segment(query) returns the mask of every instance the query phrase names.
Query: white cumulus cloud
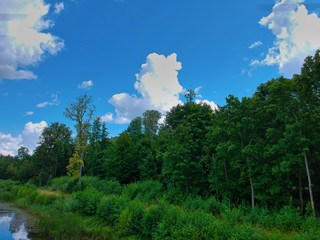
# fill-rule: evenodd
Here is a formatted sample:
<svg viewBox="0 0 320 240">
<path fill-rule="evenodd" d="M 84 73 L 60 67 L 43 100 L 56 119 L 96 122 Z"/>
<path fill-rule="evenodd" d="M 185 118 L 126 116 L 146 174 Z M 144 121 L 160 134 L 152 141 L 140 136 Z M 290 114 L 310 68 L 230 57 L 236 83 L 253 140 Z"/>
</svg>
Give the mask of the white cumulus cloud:
<svg viewBox="0 0 320 240">
<path fill-rule="evenodd" d="M 78 88 L 83 89 L 90 89 L 93 85 L 93 81 L 91 80 L 87 80 L 89 81 L 83 81 L 80 85 L 79 83 Z"/>
<path fill-rule="evenodd" d="M 205 104 L 210 106 L 212 110 L 216 111 L 220 109 L 218 107 L 213 101 L 205 100 L 207 99 L 203 100 L 196 99 L 195 102 L 195 103 L 200 104 Z"/>
<path fill-rule="evenodd" d="M 113 95 L 111 99 L 109 99 L 109 103 L 115 107 L 116 117 L 114 120 L 117 123 L 129 123 L 133 118 L 141 115 L 146 110 L 154 109 L 163 113 L 167 111 L 172 107 L 182 102 L 179 98 L 179 94 L 183 93 L 183 88 L 180 84 L 178 78 L 178 72 L 182 67 L 181 63 L 177 61 L 177 55 L 174 53 L 166 57 L 166 56 L 153 53 L 147 56 L 146 63 L 142 64 L 140 72 L 136 74 L 136 81 L 134 86 L 138 93 L 138 95 L 131 95 L 127 93 L 121 93 Z"/>
<path fill-rule="evenodd" d="M 103 122 L 107 122 L 105 123 L 109 122 L 112 122 L 113 120 L 113 114 L 111 113 L 106 113 L 106 114 L 100 117 L 102 123 Z"/>
<path fill-rule="evenodd" d="M 262 65 L 273 65 L 278 66 L 280 73 L 287 77 L 291 77 L 293 74 L 300 73 L 300 69 L 306 57 L 310 55 L 314 55 L 315 51 L 320 48 L 320 19 L 316 13 L 309 13 L 305 5 L 303 4 L 304 0 L 279 0 L 274 6 L 271 13 L 267 16 L 262 18 L 259 22 L 261 25 L 270 29 L 275 38 L 274 46 L 269 49 L 267 54 L 263 60 L 254 60 L 251 62 L 251 66 Z"/>
<path fill-rule="evenodd" d="M 0 132 L 0 154 L 3 155 L 12 155 L 12 156 L 16 155 L 20 145 L 19 144 L 21 143 L 22 139 L 20 135 L 18 137 L 14 137 L 10 134 L 5 134 Z"/>
<path fill-rule="evenodd" d="M 62 2 L 58 3 L 57 2 L 54 6 L 54 10 L 55 14 L 60 14 L 63 9 L 64 11 L 64 3 Z"/>
<path fill-rule="evenodd" d="M 46 54 L 55 54 L 64 47 L 64 43 L 62 39 L 53 35 L 47 30 L 55 24 L 47 17 L 50 7 L 50 5 L 45 3 L 44 0 L 1 0 L 0 3 L 0 79 L 34 79 L 38 77 L 31 71 L 27 70 L 27 66 L 33 66 L 43 59 Z"/>
<path fill-rule="evenodd" d="M 46 122 L 44 121 L 39 122 L 41 123 L 36 123 L 28 122 L 24 127 L 23 131 L 16 137 L 15 137 L 10 134 L 0 133 L 0 154 L 5 155 L 11 155 L 13 156 L 17 154 L 17 150 L 22 146 L 27 147 L 31 152 L 34 150 L 38 143 L 39 137 L 41 134 L 44 128 L 48 126 Z"/>
</svg>

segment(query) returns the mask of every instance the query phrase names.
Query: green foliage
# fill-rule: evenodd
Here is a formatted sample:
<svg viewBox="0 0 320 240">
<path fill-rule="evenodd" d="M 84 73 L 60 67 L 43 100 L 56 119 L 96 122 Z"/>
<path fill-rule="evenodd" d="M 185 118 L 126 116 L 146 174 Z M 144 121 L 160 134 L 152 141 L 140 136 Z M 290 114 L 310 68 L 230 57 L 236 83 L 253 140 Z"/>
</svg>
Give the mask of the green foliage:
<svg viewBox="0 0 320 240">
<path fill-rule="evenodd" d="M 18 198 L 22 198 L 26 200 L 25 201 L 24 203 L 31 203 L 29 204 L 36 202 L 36 198 L 38 197 L 38 192 L 36 186 L 29 184 L 25 184 L 25 185 L 20 187 L 17 193 Z"/>
<path fill-rule="evenodd" d="M 144 206 L 141 202 L 137 200 L 134 200 L 129 202 L 129 203 L 126 207 L 121 213 L 119 217 L 119 220 L 116 226 L 120 236 L 124 236 L 135 235 L 141 234 L 143 231 L 143 220 L 145 209 L 144 211 Z"/>
<path fill-rule="evenodd" d="M 171 206 L 166 208 L 164 215 L 158 225 L 158 228 L 154 236 L 154 239 L 203 239 L 214 239 L 219 236 L 219 239 L 223 239 L 219 234 L 216 229 L 216 225 L 214 219 L 210 215 L 205 213 L 201 211 L 188 211 L 175 207 Z"/>
<path fill-rule="evenodd" d="M 120 215 L 123 210 L 128 205 L 129 201 L 129 199 L 124 196 L 109 195 L 102 197 L 97 207 L 97 215 L 103 220 L 106 225 L 114 227 L 117 223 Z"/>
<path fill-rule="evenodd" d="M 75 151 L 69 161 L 69 165 L 67 167 L 68 175 L 72 176 L 75 179 L 80 179 L 81 177 L 81 170 L 84 164 L 83 159 L 80 158 L 80 155 L 78 151 Z"/>
<path fill-rule="evenodd" d="M 221 210 L 221 204 L 213 197 L 207 198 L 209 199 L 204 199 L 199 196 L 194 196 L 196 197 L 190 196 L 189 196 L 185 198 L 182 204 L 182 205 L 185 209 L 196 210 L 200 210 L 206 212 L 211 213 L 215 215 L 219 215 Z"/>
<path fill-rule="evenodd" d="M 300 210 L 298 208 L 294 208 L 290 206 L 285 206 L 284 208 L 280 209 L 280 211 L 273 214 L 273 221 L 274 227 L 275 227 L 284 231 L 288 231 L 299 230 L 302 223 L 302 218 L 300 214 Z"/>
<path fill-rule="evenodd" d="M 167 204 L 165 203 L 160 202 L 159 204 L 155 205 L 151 205 L 149 208 L 145 209 L 145 212 L 142 224 L 143 227 L 142 232 L 144 237 L 148 239 L 153 239 L 153 237 L 157 230 L 159 222 L 161 222 L 163 216 L 166 210 Z"/>
<path fill-rule="evenodd" d="M 145 181 L 133 183 L 126 185 L 123 189 L 123 194 L 127 196 L 128 198 L 133 199 L 137 199 L 146 202 L 157 201 L 155 200 L 159 199 L 162 194 L 162 184 L 157 181 L 147 180 Z"/>
<path fill-rule="evenodd" d="M 10 180 L 0 180 L 0 202 L 12 202 L 15 198 L 17 194 L 18 188 L 18 182 Z"/>
<path fill-rule="evenodd" d="M 73 196 L 73 197 L 75 200 L 75 209 L 81 213 L 81 214 L 88 215 L 94 215 L 96 212 L 98 204 L 99 203 L 101 198 L 103 195 L 102 193 L 92 188 L 88 188 L 88 189 L 74 193 Z"/>
<path fill-rule="evenodd" d="M 47 184 L 50 179 L 61 176 L 66 174 L 66 169 L 69 160 L 72 154 L 73 148 L 71 137 L 72 133 L 70 129 L 65 124 L 61 124 L 57 122 L 54 122 L 44 129 L 40 137 L 39 142 L 39 146 L 35 150 L 33 157 L 33 181 L 38 185 L 43 185 Z"/>
<path fill-rule="evenodd" d="M 41 221 L 39 221 L 38 231 L 45 237 L 48 238 L 49 236 L 55 239 L 65 239 L 76 240 L 80 239 L 83 234 L 84 230 L 84 226 L 83 225 L 80 217 L 72 213 L 63 213 L 51 210 L 51 211 L 44 213 L 40 214 Z"/>
<path fill-rule="evenodd" d="M 79 186 L 77 180 L 69 176 L 62 176 L 64 177 L 54 178 L 51 182 L 51 189 L 54 191 L 58 190 L 66 193 L 70 193 L 79 190 Z"/>
</svg>

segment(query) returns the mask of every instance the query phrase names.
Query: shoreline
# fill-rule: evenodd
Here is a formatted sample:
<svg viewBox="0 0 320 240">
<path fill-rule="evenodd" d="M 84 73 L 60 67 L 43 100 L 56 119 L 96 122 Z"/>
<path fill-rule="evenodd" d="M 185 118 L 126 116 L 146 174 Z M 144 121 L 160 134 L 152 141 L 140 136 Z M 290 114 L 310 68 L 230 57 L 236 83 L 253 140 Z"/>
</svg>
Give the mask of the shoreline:
<svg viewBox="0 0 320 240">
<path fill-rule="evenodd" d="M 10 231 L 14 232 L 18 232 L 21 226 L 23 225 L 28 234 L 28 236 L 33 237 L 37 234 L 37 221 L 36 217 L 31 214 L 31 213 L 27 211 L 29 210 L 23 209 L 12 203 L 4 202 L 0 202 L 0 214 L 2 213 L 13 214 L 13 217 L 10 223 Z"/>
</svg>

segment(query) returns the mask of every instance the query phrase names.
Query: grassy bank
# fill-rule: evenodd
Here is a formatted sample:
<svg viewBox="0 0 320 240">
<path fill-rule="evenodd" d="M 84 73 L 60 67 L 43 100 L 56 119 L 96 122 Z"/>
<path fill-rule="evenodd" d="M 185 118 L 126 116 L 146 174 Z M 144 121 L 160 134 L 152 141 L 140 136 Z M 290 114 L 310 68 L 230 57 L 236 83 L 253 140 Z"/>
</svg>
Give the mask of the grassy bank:
<svg viewBox="0 0 320 240">
<path fill-rule="evenodd" d="M 0 201 L 12 203 L 19 207 L 26 209 L 38 218 L 38 228 L 40 233 L 48 238 L 63 239 L 154 239 L 158 240 L 169 239 L 299 239 L 320 239 L 320 225 L 318 219 L 306 216 L 300 216 L 299 209 L 293 208 L 290 205 L 276 211 L 259 208 L 253 210 L 247 206 L 243 205 L 234 206 L 227 202 L 220 202 L 213 198 L 203 199 L 199 197 L 181 195 L 177 189 L 164 190 L 159 182 L 153 181 L 148 181 L 122 186 L 117 182 L 101 180 L 97 178 L 83 177 L 83 184 L 81 190 L 73 179 L 68 177 L 57 178 L 53 179 L 50 185 L 45 188 L 38 188 L 31 184 L 22 185 L 12 181 L 0 181 Z"/>
</svg>

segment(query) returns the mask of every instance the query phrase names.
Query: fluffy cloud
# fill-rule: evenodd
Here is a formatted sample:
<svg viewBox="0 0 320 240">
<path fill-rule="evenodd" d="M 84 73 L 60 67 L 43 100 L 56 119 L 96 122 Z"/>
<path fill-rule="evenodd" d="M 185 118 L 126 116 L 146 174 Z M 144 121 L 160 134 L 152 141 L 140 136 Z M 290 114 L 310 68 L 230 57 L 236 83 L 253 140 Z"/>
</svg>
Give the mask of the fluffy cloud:
<svg viewBox="0 0 320 240">
<path fill-rule="evenodd" d="M 102 122 L 112 122 L 113 121 L 113 117 L 112 113 L 106 113 L 106 114 L 100 117 Z"/>
<path fill-rule="evenodd" d="M 151 109 L 157 110 L 163 113 L 167 111 L 172 107 L 183 102 L 179 99 L 179 95 L 184 91 L 178 80 L 178 72 L 182 67 L 181 63 L 177 61 L 177 55 L 174 53 L 166 57 L 166 56 L 154 53 L 147 55 L 146 63 L 142 64 L 140 72 L 136 74 L 136 81 L 134 86 L 140 96 L 132 95 L 125 93 L 121 93 L 113 95 L 109 102 L 111 104 L 115 107 L 116 114 L 115 123 L 128 123 L 135 117 L 139 116 L 145 111 Z"/>
<path fill-rule="evenodd" d="M 89 81 L 83 81 L 80 85 L 79 83 L 78 88 L 83 89 L 90 89 L 93 85 L 93 81 L 91 80 L 87 80 Z"/>
<path fill-rule="evenodd" d="M 34 65 L 41 61 L 46 53 L 55 54 L 64 47 L 64 42 L 59 38 L 49 33 L 48 29 L 54 25 L 52 21 L 47 18 L 47 15 L 49 11 L 50 5 L 45 4 L 44 0 L 12 0 L 8 1 L 0 1 L 0 7 L 1 11 L 0 18 L 0 79 L 34 79 L 38 77 L 32 72 L 26 69 L 29 66 Z"/>
<path fill-rule="evenodd" d="M 58 94 L 52 94 L 51 97 L 52 98 L 51 101 L 47 101 L 37 104 L 38 109 L 39 108 L 43 108 L 49 106 L 58 106 L 60 104 L 60 100 L 58 98 Z"/>
<path fill-rule="evenodd" d="M 24 129 L 21 134 L 20 134 L 16 137 L 14 137 L 10 134 L 5 134 L 0 132 L 0 154 L 5 155 L 11 155 L 13 156 L 17 154 L 17 150 L 22 146 L 26 147 L 32 152 L 35 148 L 37 145 L 39 137 L 41 134 L 44 128 L 48 126 L 46 122 L 44 121 L 39 122 L 41 123 L 35 123 L 29 122 L 25 125 Z"/>
<path fill-rule="evenodd" d="M 281 0 L 276 3 L 273 8 L 271 13 L 267 16 L 262 18 L 259 23 L 263 26 L 268 27 L 276 38 L 274 46 L 269 49 L 266 57 L 262 60 L 254 60 L 251 62 L 251 66 L 262 65 L 275 65 L 279 67 L 279 72 L 285 76 L 290 77 L 294 74 L 300 72 L 300 69 L 306 56 L 313 55 L 316 50 L 320 48 L 320 19 L 316 13 L 309 13 L 305 5 L 303 4 L 304 0 Z"/>
<path fill-rule="evenodd" d="M 205 104 L 210 106 L 212 110 L 216 111 L 220 109 L 218 107 L 213 101 L 205 100 L 207 99 L 203 100 L 196 99 L 195 102 L 198 104 Z"/>
<path fill-rule="evenodd" d="M 57 2 L 54 6 L 54 10 L 55 14 L 60 14 L 61 11 L 64 10 L 64 3 L 62 2 L 58 3 Z"/>
<path fill-rule="evenodd" d="M 12 155 L 12 156 L 17 154 L 17 151 L 20 145 L 19 144 L 21 143 L 22 139 L 21 135 L 17 136 L 19 137 L 14 137 L 10 134 L 5 134 L 0 132 L 0 154 L 5 155 Z"/>
<path fill-rule="evenodd" d="M 253 43 L 249 46 L 249 49 L 252 49 L 262 45 L 264 44 L 260 41 L 258 41 Z"/>
</svg>

